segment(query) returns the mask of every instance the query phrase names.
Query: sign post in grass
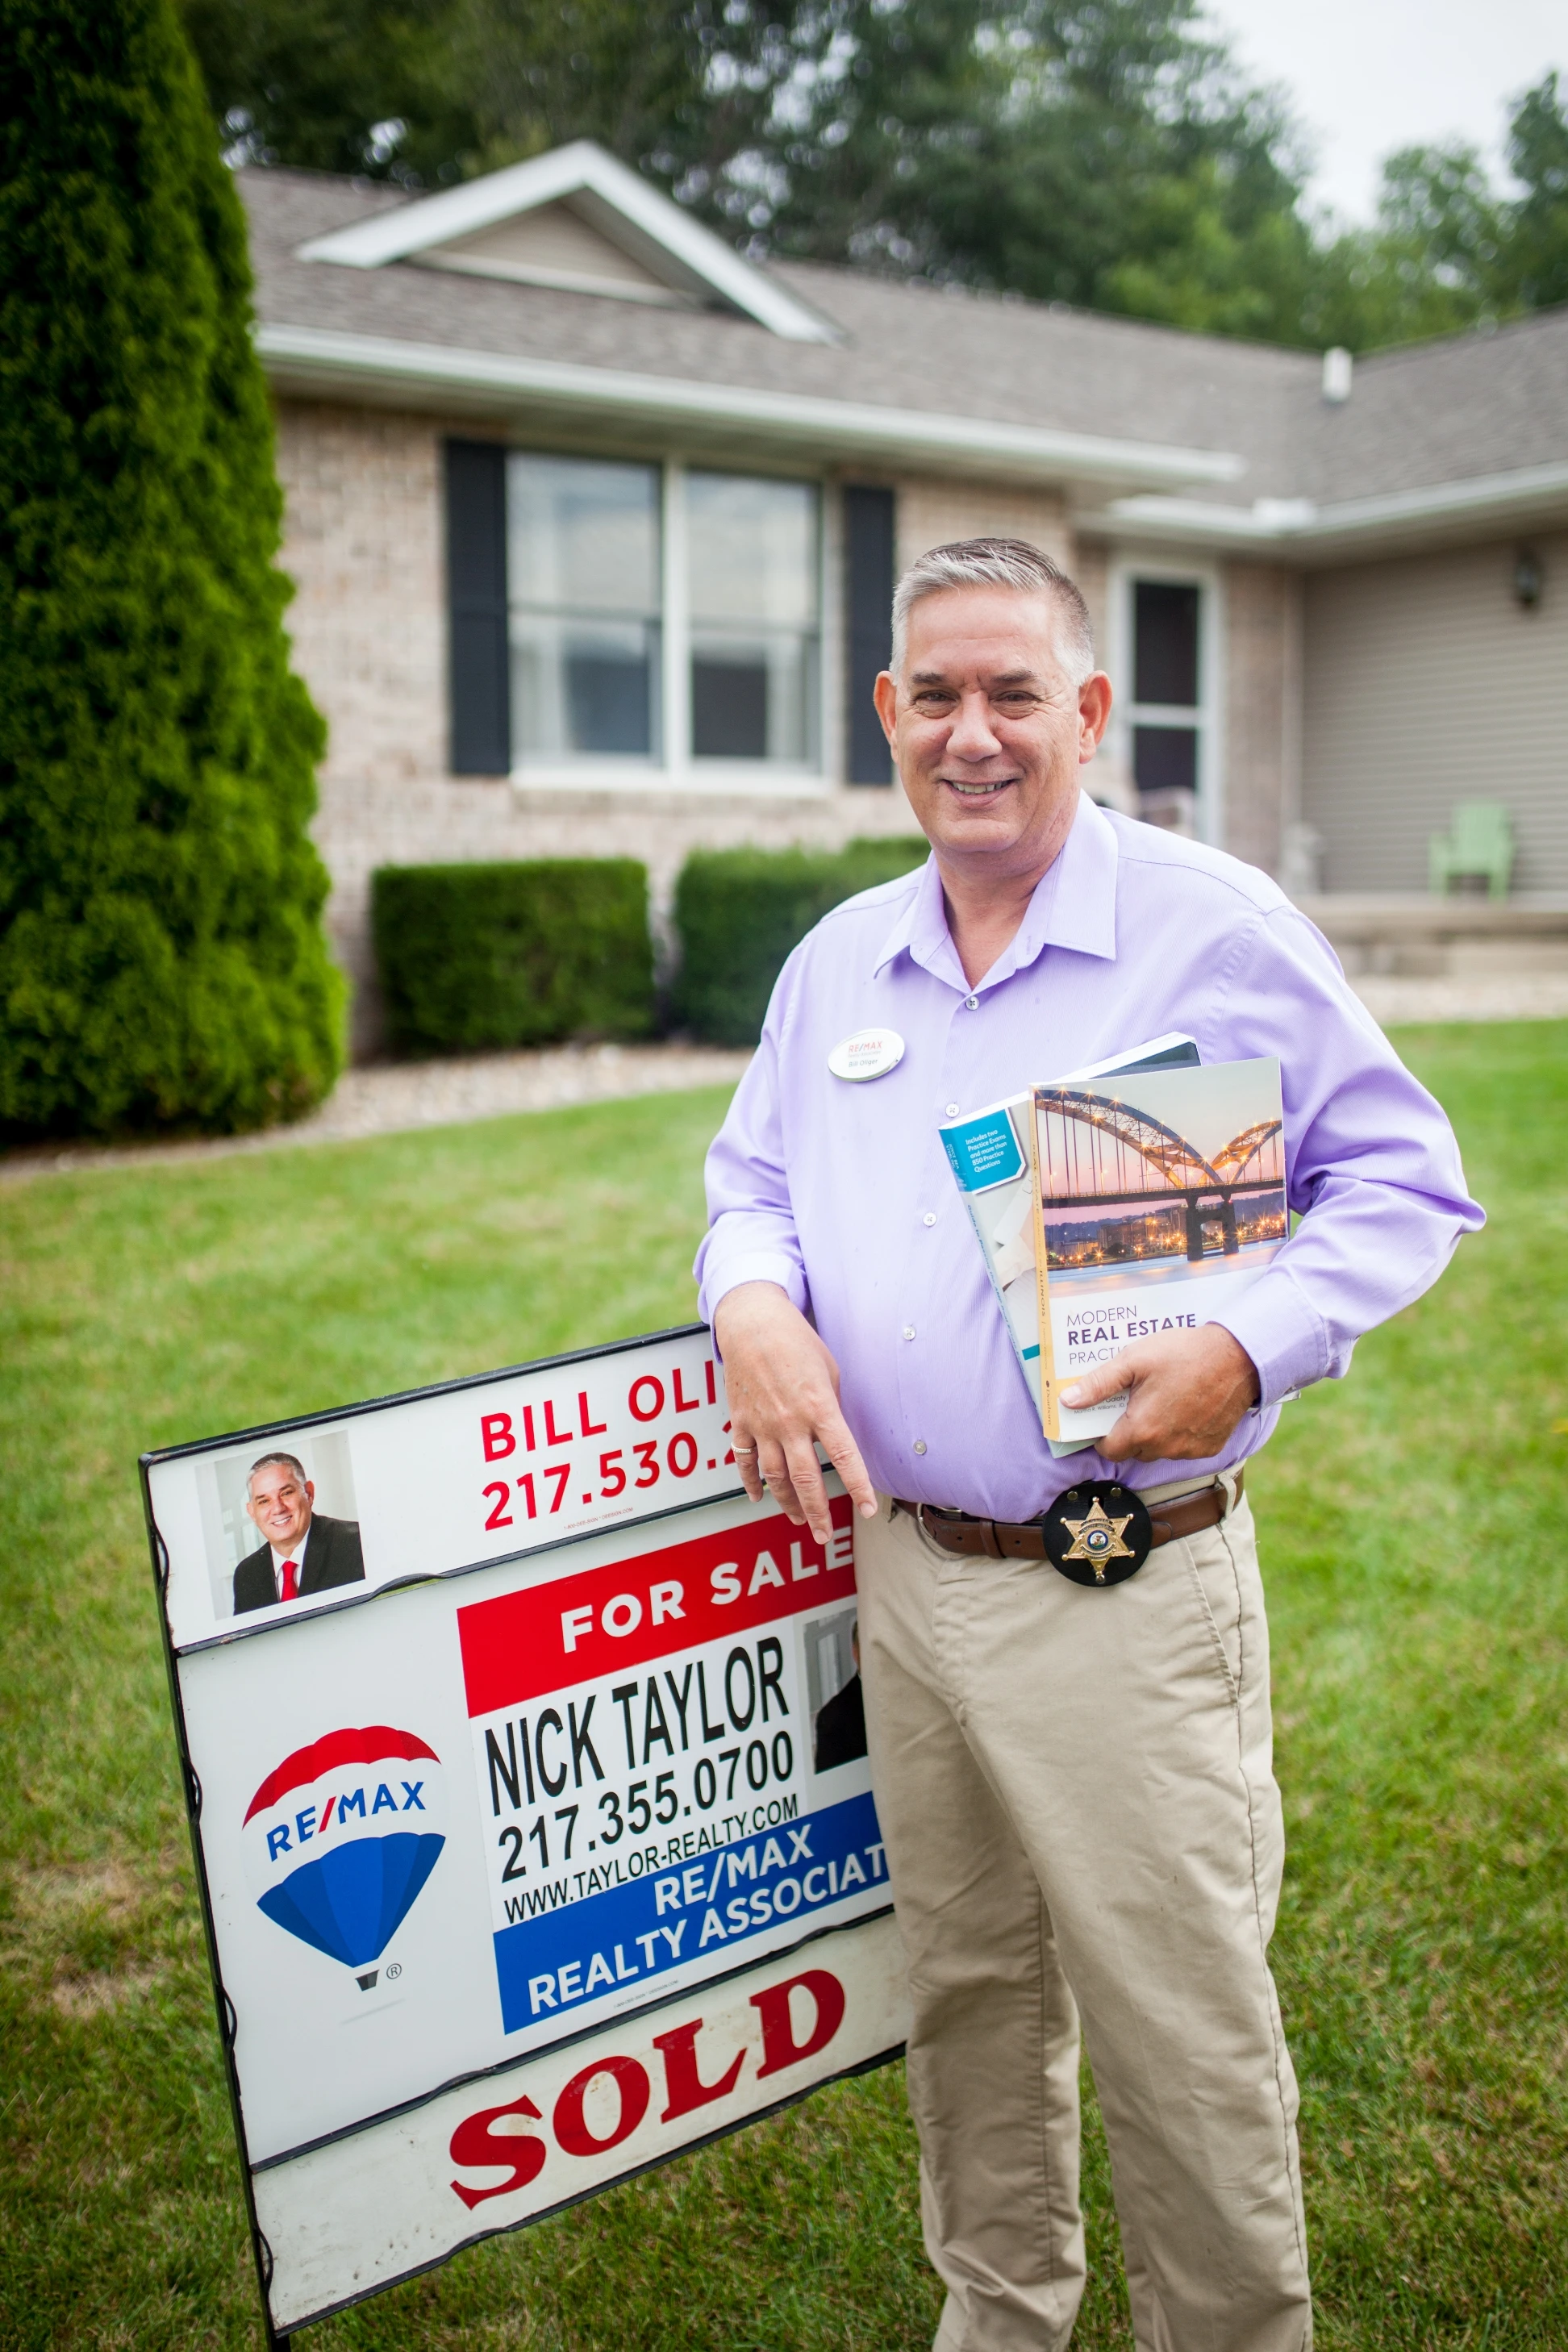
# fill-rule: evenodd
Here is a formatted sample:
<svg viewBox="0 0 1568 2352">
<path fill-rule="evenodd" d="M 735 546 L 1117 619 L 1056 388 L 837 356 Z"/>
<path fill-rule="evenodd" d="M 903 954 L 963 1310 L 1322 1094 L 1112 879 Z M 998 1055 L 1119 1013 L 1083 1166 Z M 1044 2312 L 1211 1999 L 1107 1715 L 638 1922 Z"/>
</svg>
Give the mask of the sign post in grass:
<svg viewBox="0 0 1568 2352">
<path fill-rule="evenodd" d="M 818 1739 L 817 1724 L 855 1673 L 854 1516 L 831 1473 L 833 1535 L 825 1546 L 739 1489 L 712 1339 L 700 1326 L 142 1457 L 143 1488 L 195 1856 L 265 2314 L 274 2338 L 442 2262 L 477 2240 L 536 2221 L 900 2052 L 906 2030 L 903 1967 L 863 1742 Z M 308 1522 L 279 1542 L 264 1533 L 266 1481 L 309 1498 Z"/>
</svg>

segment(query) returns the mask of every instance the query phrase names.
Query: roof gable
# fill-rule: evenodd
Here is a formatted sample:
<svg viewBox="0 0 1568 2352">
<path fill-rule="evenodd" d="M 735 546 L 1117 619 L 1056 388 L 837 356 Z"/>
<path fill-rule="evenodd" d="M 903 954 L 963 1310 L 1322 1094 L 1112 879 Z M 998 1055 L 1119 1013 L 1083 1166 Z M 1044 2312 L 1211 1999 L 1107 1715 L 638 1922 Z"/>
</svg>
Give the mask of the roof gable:
<svg viewBox="0 0 1568 2352">
<path fill-rule="evenodd" d="M 414 262 L 477 275 L 666 304 L 684 304 L 698 299 L 655 270 L 603 233 L 567 200 L 557 200 L 518 214 L 489 226 L 407 257 Z"/>
<path fill-rule="evenodd" d="M 563 442 L 648 440 L 706 463 L 909 471 L 1052 484 L 1068 491 L 1080 532 L 1314 564 L 1358 552 L 1558 527 L 1568 512 L 1568 305 L 1500 328 L 1362 358 L 1348 403 L 1322 403 L 1320 355 L 1189 333 L 1168 326 L 898 281 L 840 266 L 773 261 L 757 271 L 719 248 L 744 280 L 785 296 L 823 340 L 782 340 L 710 294 L 679 295 L 675 256 L 654 268 L 631 249 L 631 228 L 596 247 L 586 211 L 537 184 L 531 206 L 499 205 L 502 219 L 454 218 L 446 196 L 416 203 L 384 184 L 251 165 L 237 174 L 251 219 L 260 350 L 274 384 L 295 394 L 479 415 Z M 580 286 L 601 268 L 629 291 L 647 268 L 647 299 L 597 299 Z M 432 226 L 440 266 L 380 268 L 381 259 L 415 256 Z M 483 181 L 451 194 L 490 210 L 495 189 Z M 302 254 L 342 251 L 358 268 L 318 268 Z"/>
<path fill-rule="evenodd" d="M 299 250 L 299 258 L 374 270 L 397 261 L 639 301 L 737 311 L 790 341 L 833 342 L 837 337 L 826 320 L 596 144 L 581 141 L 454 188 L 389 209 L 310 241 Z"/>
</svg>

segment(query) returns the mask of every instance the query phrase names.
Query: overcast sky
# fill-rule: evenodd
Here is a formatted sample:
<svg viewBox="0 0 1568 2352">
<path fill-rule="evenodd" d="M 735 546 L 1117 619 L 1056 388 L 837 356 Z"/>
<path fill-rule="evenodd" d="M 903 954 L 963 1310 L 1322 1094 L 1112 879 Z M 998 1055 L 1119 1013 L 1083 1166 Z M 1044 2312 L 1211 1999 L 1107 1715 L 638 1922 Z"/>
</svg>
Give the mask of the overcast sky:
<svg viewBox="0 0 1568 2352">
<path fill-rule="evenodd" d="M 1458 135 L 1482 149 L 1500 182 L 1507 101 L 1555 65 L 1568 80 L 1568 8 L 1563 0 L 1208 0 L 1207 13 L 1253 78 L 1283 85 L 1313 140 L 1320 165 L 1308 191 L 1310 204 L 1330 205 L 1346 221 L 1365 222 L 1373 213 L 1383 156 L 1397 147 Z"/>
</svg>

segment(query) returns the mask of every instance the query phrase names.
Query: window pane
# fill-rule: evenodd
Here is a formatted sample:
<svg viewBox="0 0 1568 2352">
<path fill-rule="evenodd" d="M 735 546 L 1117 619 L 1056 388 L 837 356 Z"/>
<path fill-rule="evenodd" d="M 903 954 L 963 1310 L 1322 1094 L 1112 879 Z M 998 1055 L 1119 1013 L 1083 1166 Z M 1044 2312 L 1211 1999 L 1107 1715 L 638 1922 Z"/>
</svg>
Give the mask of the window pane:
<svg viewBox="0 0 1568 2352">
<path fill-rule="evenodd" d="M 513 611 L 510 620 L 514 755 L 525 760 L 591 755 L 651 756 L 659 740 L 658 695 L 660 631 L 655 623 L 615 623 Z"/>
<path fill-rule="evenodd" d="M 768 675 L 765 658 L 760 649 L 740 648 L 733 652 L 711 646 L 692 655 L 692 722 L 694 756 L 765 759 L 767 752 Z"/>
<path fill-rule="evenodd" d="M 1141 794 L 1182 792 L 1195 793 L 1197 782 L 1196 756 L 1197 736 L 1195 729 L 1137 726 L 1133 731 L 1135 779 Z"/>
<path fill-rule="evenodd" d="M 659 612 L 658 473 L 657 467 L 512 453 L 508 467 L 509 594 L 512 605 L 655 617 Z"/>
<path fill-rule="evenodd" d="M 692 756 L 812 763 L 816 759 L 818 503 L 815 486 L 693 471 L 686 478 L 691 646 Z"/>
<path fill-rule="evenodd" d="M 1134 585 L 1135 625 L 1134 701 L 1195 708 L 1199 700 L 1199 589 L 1194 585 L 1139 580 Z"/>
<path fill-rule="evenodd" d="M 764 759 L 808 765 L 816 761 L 816 636 L 784 631 L 730 633 L 704 629 L 693 631 L 691 670 L 692 751 L 695 758 Z"/>
<path fill-rule="evenodd" d="M 660 568 L 659 474 L 658 467 L 515 453 L 508 460 L 508 578 L 514 759 L 539 761 L 586 756 L 650 758 L 659 751 Z"/>
<path fill-rule="evenodd" d="M 694 472 L 687 479 L 690 613 L 694 623 L 711 622 L 729 626 L 748 621 L 804 628 L 814 627 L 817 615 L 817 494 L 813 485 Z"/>
</svg>

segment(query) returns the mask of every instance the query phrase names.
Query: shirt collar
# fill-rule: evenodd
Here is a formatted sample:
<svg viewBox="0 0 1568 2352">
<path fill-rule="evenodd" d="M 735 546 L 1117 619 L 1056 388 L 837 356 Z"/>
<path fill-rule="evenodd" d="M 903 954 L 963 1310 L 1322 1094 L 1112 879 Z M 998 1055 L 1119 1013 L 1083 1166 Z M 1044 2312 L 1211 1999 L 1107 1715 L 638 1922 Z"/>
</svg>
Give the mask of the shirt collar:
<svg viewBox="0 0 1568 2352">
<path fill-rule="evenodd" d="M 313 1518 L 309 1521 L 297 1545 L 291 1549 L 282 1549 L 269 1543 L 275 1566 L 279 1571 L 288 1560 L 292 1559 L 298 1567 L 302 1567 L 306 1549 L 313 1524 Z"/>
<path fill-rule="evenodd" d="M 1114 961 L 1118 845 L 1113 826 L 1087 793 L 1080 793 L 1079 808 L 1066 844 L 1037 887 L 1017 933 L 979 986 L 992 988 L 1033 963 L 1048 945 Z M 879 972 L 902 950 L 934 976 L 967 994 L 968 988 L 949 932 L 940 874 L 934 856 L 920 871 L 917 885 L 880 949 L 874 970 Z"/>
</svg>

